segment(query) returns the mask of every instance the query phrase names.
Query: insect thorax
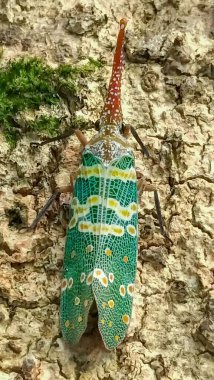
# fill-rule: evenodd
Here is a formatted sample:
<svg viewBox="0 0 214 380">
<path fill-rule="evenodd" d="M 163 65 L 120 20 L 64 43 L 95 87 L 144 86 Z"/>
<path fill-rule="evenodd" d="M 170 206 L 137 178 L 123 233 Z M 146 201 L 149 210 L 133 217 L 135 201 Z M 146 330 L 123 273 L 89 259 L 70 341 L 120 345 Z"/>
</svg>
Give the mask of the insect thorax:
<svg viewBox="0 0 214 380">
<path fill-rule="evenodd" d="M 114 131 L 113 126 L 109 126 L 109 128 L 105 125 L 105 129 L 101 130 L 89 143 L 86 147 L 87 150 L 91 152 L 94 156 L 98 157 L 103 163 L 106 166 L 113 160 L 125 155 L 133 155 L 133 150 L 129 143 L 119 132 L 115 127 Z"/>
</svg>

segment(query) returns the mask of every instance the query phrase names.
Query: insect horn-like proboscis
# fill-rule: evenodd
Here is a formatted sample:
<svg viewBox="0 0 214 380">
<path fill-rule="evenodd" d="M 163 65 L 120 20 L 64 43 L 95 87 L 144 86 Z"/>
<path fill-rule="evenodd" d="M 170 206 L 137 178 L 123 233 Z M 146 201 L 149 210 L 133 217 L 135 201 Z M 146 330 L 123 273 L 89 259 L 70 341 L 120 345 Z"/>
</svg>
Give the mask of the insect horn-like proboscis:
<svg viewBox="0 0 214 380">
<path fill-rule="evenodd" d="M 113 63 L 112 73 L 109 85 L 106 101 L 101 116 L 101 123 L 105 125 L 114 124 L 122 124 L 122 120 L 121 97 L 121 84 L 122 74 L 124 66 L 124 52 L 123 48 L 124 46 L 125 32 L 125 28 L 128 21 L 124 19 L 120 19 L 120 29 L 118 35 L 115 53 Z"/>
</svg>

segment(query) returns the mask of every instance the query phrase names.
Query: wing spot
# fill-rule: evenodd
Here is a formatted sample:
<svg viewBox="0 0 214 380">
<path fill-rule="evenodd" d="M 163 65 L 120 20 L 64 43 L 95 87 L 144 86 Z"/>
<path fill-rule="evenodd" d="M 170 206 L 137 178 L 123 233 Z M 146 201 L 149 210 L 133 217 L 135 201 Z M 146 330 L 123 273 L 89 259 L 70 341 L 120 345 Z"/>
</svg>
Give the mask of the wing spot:
<svg viewBox="0 0 214 380">
<path fill-rule="evenodd" d="M 129 211 L 130 210 L 122 209 L 121 209 L 119 213 L 122 217 L 126 218 L 130 218 L 130 214 L 131 215 Z"/>
<path fill-rule="evenodd" d="M 129 258 L 127 257 L 129 256 L 124 256 L 123 259 L 124 262 L 127 263 L 128 263 Z"/>
<path fill-rule="evenodd" d="M 137 212 L 137 204 L 136 203 L 132 203 L 130 208 L 132 208 L 130 209 L 134 212 Z"/>
<path fill-rule="evenodd" d="M 103 326 L 105 323 L 105 319 L 102 319 L 101 322 Z"/>
<path fill-rule="evenodd" d="M 101 284 L 106 287 L 108 286 L 108 278 L 105 276 L 103 276 L 100 280 Z"/>
<path fill-rule="evenodd" d="M 80 303 L 80 298 L 79 297 L 75 297 L 74 305 L 75 303 L 75 305 L 79 305 Z"/>
<path fill-rule="evenodd" d="M 89 303 L 89 301 L 87 300 L 84 301 L 84 306 L 87 307 L 88 307 Z"/>
<path fill-rule="evenodd" d="M 86 277 L 85 273 L 83 273 L 85 272 L 81 273 L 80 280 L 81 283 L 83 283 Z"/>
<path fill-rule="evenodd" d="M 98 278 L 102 275 L 103 271 L 100 269 L 95 269 L 94 272 L 94 277 L 97 278 Z"/>
<path fill-rule="evenodd" d="M 123 298 L 125 296 L 126 292 L 125 286 L 123 284 L 122 286 L 121 284 L 120 288 L 119 292 L 120 290 L 120 294 Z"/>
<path fill-rule="evenodd" d="M 117 200 L 110 198 L 107 200 L 107 207 L 109 207 L 115 209 L 119 206 L 119 202 Z"/>
<path fill-rule="evenodd" d="M 109 300 L 108 302 L 108 306 L 111 308 L 114 308 L 114 300 Z"/>
<path fill-rule="evenodd" d="M 128 284 L 127 289 L 128 294 L 131 296 L 133 296 L 134 290 L 134 284 L 130 283 L 132 284 Z"/>
<path fill-rule="evenodd" d="M 83 319 L 81 315 L 80 317 L 79 315 L 78 320 L 79 323 L 82 322 Z"/>
<path fill-rule="evenodd" d="M 130 320 L 129 316 L 125 314 L 125 315 L 122 316 L 122 319 L 123 323 L 128 325 Z"/>
<path fill-rule="evenodd" d="M 79 227 L 79 231 L 82 232 L 87 232 L 89 229 L 89 223 L 85 222 L 84 224 L 84 222 L 80 222 L 78 226 Z"/>
<path fill-rule="evenodd" d="M 107 305 L 107 303 L 105 302 L 102 303 L 102 308 L 105 309 Z"/>
<path fill-rule="evenodd" d="M 130 235 L 134 237 L 135 235 L 136 237 L 136 230 L 135 226 L 129 224 L 127 227 L 127 231 Z"/>
<path fill-rule="evenodd" d="M 71 206 L 73 207 L 77 206 L 78 202 L 78 199 L 74 197 L 72 201 Z"/>
<path fill-rule="evenodd" d="M 64 278 L 62 281 L 61 287 L 61 291 L 62 291 L 66 290 L 67 286 L 67 279 Z"/>
<path fill-rule="evenodd" d="M 114 274 L 113 273 L 109 273 L 109 280 L 112 284 L 114 280 Z"/>
<path fill-rule="evenodd" d="M 74 217 L 72 217 L 69 223 L 69 229 L 71 229 L 76 225 L 77 221 L 77 219 L 75 215 Z"/>
<path fill-rule="evenodd" d="M 74 249 L 71 253 L 71 258 L 74 258 L 76 255 L 76 251 Z"/>
<path fill-rule="evenodd" d="M 119 337 L 117 334 L 114 338 L 116 342 L 117 341 L 118 342 L 120 338 Z"/>
<path fill-rule="evenodd" d="M 117 236 L 122 236 L 124 233 L 124 228 L 119 226 L 112 226 L 112 233 Z"/>
<path fill-rule="evenodd" d="M 108 326 L 111 328 L 113 324 L 113 322 L 111 321 L 109 321 Z"/>
<path fill-rule="evenodd" d="M 107 256 L 111 256 L 112 254 L 112 250 L 108 248 L 105 249 L 105 253 Z"/>
<path fill-rule="evenodd" d="M 68 281 L 68 288 L 70 289 L 72 287 L 73 283 L 73 279 L 71 276 Z"/>
<path fill-rule="evenodd" d="M 67 320 L 65 322 L 65 326 L 67 329 L 70 325 L 70 322 L 71 321 Z"/>
<path fill-rule="evenodd" d="M 93 251 L 94 248 L 91 244 L 86 247 L 86 252 L 89 253 Z"/>
<path fill-rule="evenodd" d="M 86 282 L 87 285 L 91 285 L 93 280 L 93 272 L 90 272 L 87 277 Z"/>
</svg>

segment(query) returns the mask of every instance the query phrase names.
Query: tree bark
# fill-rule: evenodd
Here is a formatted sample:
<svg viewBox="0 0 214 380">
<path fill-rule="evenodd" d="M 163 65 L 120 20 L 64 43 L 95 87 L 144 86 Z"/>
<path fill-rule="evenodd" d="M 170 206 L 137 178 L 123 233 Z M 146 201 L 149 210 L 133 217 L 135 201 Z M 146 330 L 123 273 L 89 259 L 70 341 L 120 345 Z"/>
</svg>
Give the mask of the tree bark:
<svg viewBox="0 0 214 380">
<path fill-rule="evenodd" d="M 48 212 L 35 232 L 21 231 L 9 223 L 7 211 L 18 207 L 21 216 L 30 224 L 55 187 L 68 184 L 70 174 L 78 167 L 80 147 L 75 137 L 71 137 L 67 145 L 61 142 L 39 147 L 33 154 L 29 148 L 30 140 L 25 136 L 12 152 L 1 134 L 0 137 L 0 216 L 1 220 L 0 241 L 1 263 L 0 286 L 0 380 L 108 380 L 212 380 L 214 376 L 214 338 L 213 237 L 214 215 L 213 195 L 214 171 L 213 159 L 214 127 L 214 10 L 213 1 L 193 0 L 120 0 L 114 1 L 92 0 L 51 0 L 7 0 L 2 2 L 0 12 L 0 43 L 3 47 L 2 64 L 21 56 L 43 57 L 49 64 L 76 63 L 84 57 L 102 58 L 105 63 L 102 69 L 87 81 L 83 93 L 84 105 L 80 112 L 88 121 L 97 121 L 102 109 L 110 73 L 119 20 L 125 16 L 128 20 L 126 44 L 126 65 L 123 77 L 122 100 L 124 123 L 135 127 L 153 159 L 143 158 L 139 147 L 135 142 L 136 164 L 139 172 L 158 188 L 166 228 L 174 245 L 168 244 L 160 234 L 152 193 L 144 193 L 140 201 L 139 220 L 139 252 L 132 321 L 126 338 L 115 352 L 106 352 L 91 315 L 87 332 L 76 347 L 66 346 L 61 337 L 59 327 L 59 297 L 65 237 L 65 229 L 59 219 L 59 205 Z M 89 139 L 96 131 L 92 129 L 85 133 Z"/>
</svg>

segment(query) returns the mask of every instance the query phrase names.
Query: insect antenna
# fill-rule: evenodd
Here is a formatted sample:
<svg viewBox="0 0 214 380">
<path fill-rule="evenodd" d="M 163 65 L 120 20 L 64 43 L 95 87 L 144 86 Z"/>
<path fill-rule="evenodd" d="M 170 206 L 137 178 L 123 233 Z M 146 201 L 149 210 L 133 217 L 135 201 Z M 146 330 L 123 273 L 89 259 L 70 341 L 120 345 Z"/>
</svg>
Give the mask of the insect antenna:
<svg viewBox="0 0 214 380">
<path fill-rule="evenodd" d="M 142 150 L 143 156 L 144 154 L 147 158 L 151 158 L 150 157 L 149 153 L 146 147 L 143 143 L 136 130 L 131 126 L 130 125 L 130 129 L 133 136 L 140 146 Z"/>
</svg>

